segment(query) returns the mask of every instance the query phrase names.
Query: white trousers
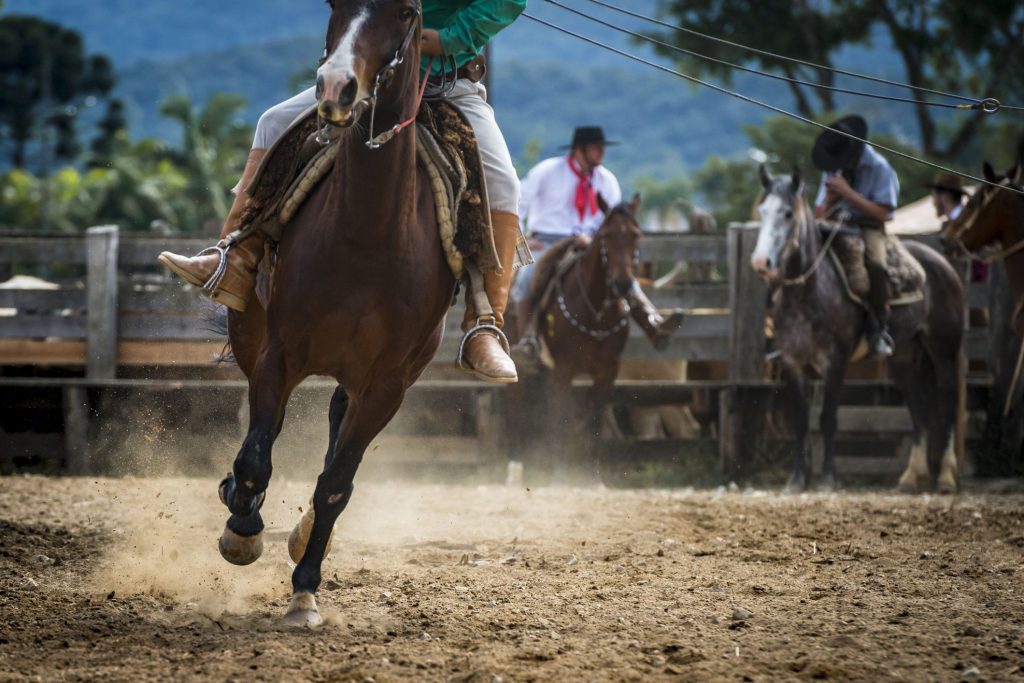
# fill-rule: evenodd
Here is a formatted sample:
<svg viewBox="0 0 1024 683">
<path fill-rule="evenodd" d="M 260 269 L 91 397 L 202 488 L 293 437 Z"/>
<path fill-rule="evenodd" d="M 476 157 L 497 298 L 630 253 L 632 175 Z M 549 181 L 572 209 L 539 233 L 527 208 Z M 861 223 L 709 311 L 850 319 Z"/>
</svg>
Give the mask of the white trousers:
<svg viewBox="0 0 1024 683">
<path fill-rule="evenodd" d="M 482 83 L 474 83 L 466 79 L 459 79 L 447 97 L 466 117 L 474 131 L 479 147 L 491 210 L 518 214 L 520 184 L 507 145 L 495 119 L 494 111 L 487 101 L 487 92 Z M 268 149 L 304 111 L 316 103 L 315 88 L 311 87 L 267 110 L 259 119 L 252 149 Z"/>
</svg>

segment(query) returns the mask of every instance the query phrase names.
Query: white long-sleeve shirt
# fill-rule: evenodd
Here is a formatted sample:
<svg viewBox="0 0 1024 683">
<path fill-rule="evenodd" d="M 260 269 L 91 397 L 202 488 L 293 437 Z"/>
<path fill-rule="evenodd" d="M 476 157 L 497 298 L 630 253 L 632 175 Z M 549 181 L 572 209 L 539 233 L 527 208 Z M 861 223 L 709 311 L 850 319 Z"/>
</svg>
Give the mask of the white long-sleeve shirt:
<svg viewBox="0 0 1024 683">
<path fill-rule="evenodd" d="M 521 184 L 520 219 L 528 234 L 573 235 L 593 235 L 601 225 L 604 217 L 600 211 L 589 213 L 581 220 L 575 202 L 578 178 L 568 164 L 567 156 L 558 156 L 541 161 L 529 172 Z M 591 182 L 596 193 L 600 194 L 610 207 L 621 203 L 621 190 L 615 175 L 601 165 L 593 171 Z"/>
</svg>

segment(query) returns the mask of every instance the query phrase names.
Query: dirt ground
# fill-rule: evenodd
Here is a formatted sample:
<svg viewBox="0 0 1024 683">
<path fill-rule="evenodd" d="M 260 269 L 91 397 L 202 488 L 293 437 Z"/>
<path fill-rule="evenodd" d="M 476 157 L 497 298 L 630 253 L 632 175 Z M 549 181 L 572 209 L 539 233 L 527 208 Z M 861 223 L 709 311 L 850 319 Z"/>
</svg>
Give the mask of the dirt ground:
<svg viewBox="0 0 1024 683">
<path fill-rule="evenodd" d="M 764 492 L 488 487 L 363 483 L 340 523 L 318 597 L 328 623 L 316 630 L 286 628 L 280 621 L 290 590 L 285 539 L 311 492 L 310 484 L 274 480 L 263 512 L 268 525 L 265 556 L 253 566 L 238 568 L 221 561 L 215 545 L 226 514 L 216 499 L 214 479 L 90 479 L 11 477 L 0 479 L 0 681 L 156 680 L 279 681 L 416 681 L 767 680 L 1003 680 L 1024 678 L 1024 495 L 967 494 L 956 497 L 905 497 L 882 493 L 788 496 Z"/>
</svg>

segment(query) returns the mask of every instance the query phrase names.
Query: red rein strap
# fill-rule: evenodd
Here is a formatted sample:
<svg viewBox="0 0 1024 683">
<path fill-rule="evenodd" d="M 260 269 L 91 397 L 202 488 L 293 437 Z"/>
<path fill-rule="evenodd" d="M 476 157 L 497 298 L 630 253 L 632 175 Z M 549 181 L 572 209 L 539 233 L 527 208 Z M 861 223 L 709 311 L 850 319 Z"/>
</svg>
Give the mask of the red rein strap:
<svg viewBox="0 0 1024 683">
<path fill-rule="evenodd" d="M 419 91 L 416 107 L 411 118 L 394 126 L 394 127 L 369 141 L 381 145 L 389 141 L 403 130 L 415 122 L 422 102 L 429 79 L 430 73 L 434 59 L 433 55 L 428 61 L 426 71 L 421 85 Z"/>
</svg>

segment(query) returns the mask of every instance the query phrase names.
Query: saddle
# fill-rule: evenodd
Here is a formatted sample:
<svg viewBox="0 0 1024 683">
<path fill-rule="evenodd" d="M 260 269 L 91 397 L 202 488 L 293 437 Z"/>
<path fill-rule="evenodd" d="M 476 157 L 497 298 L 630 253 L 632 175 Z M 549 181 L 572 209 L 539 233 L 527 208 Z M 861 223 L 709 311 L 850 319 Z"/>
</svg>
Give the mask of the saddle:
<svg viewBox="0 0 1024 683">
<path fill-rule="evenodd" d="M 833 228 L 840 230 L 833 240 L 828 253 L 835 264 L 843 282 L 848 297 L 856 303 L 864 305 L 870 290 L 869 276 L 864 261 L 865 245 L 858 231 L 841 228 L 827 223 L 818 226 L 826 239 Z M 886 259 L 891 299 L 890 306 L 907 305 L 922 300 L 926 275 L 924 269 L 895 236 L 886 235 Z"/>
<path fill-rule="evenodd" d="M 443 100 L 422 102 L 416 121 L 417 147 L 417 164 L 426 171 L 434 196 L 440 236 L 448 264 L 457 280 L 463 278 L 465 262 L 470 261 L 484 274 L 500 268 L 493 241 L 483 169 L 475 136 L 469 123 L 455 106 Z M 283 230 L 318 184 L 332 172 L 342 136 L 355 133 L 355 128 L 319 130 L 316 109 L 312 107 L 301 115 L 269 150 L 247 189 L 250 198 L 240 224 L 264 233 L 274 243 L 280 241 Z"/>
</svg>

